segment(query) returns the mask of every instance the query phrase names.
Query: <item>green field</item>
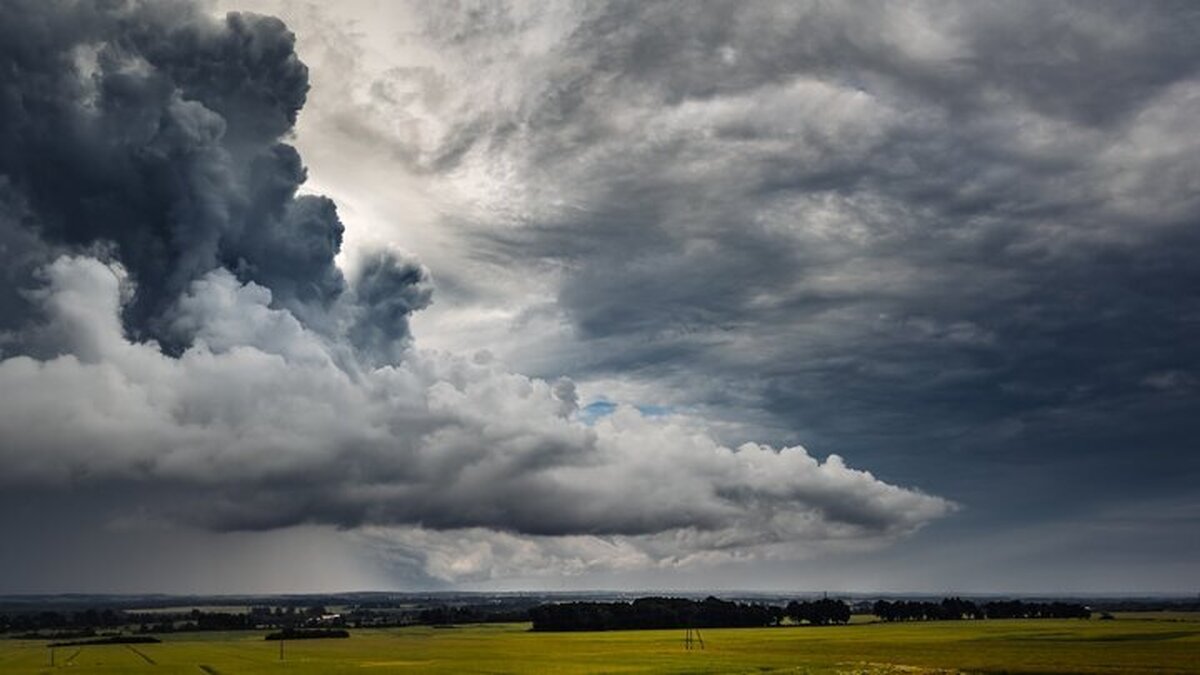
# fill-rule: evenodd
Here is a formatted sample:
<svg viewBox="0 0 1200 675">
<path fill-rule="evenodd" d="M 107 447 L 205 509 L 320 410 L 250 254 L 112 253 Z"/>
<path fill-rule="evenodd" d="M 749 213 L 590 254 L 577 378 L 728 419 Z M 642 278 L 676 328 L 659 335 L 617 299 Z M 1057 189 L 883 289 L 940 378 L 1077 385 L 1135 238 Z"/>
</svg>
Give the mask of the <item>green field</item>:
<svg viewBox="0 0 1200 675">
<path fill-rule="evenodd" d="M 0 673 L 187 673 L 192 675 L 254 673 L 593 673 L 695 673 L 724 672 L 857 673 L 1005 672 L 1010 673 L 1200 673 L 1200 622 L 1192 615 L 1169 621 L 1125 617 L 1114 621 L 1044 620 L 1007 620 L 706 630 L 704 651 L 684 651 L 683 630 L 558 634 L 531 633 L 524 624 L 360 630 L 349 639 L 287 642 L 284 661 L 280 661 L 278 643 L 265 642 L 261 633 L 193 633 L 168 636 L 162 644 L 57 647 L 52 668 L 44 641 L 0 640 Z"/>
</svg>

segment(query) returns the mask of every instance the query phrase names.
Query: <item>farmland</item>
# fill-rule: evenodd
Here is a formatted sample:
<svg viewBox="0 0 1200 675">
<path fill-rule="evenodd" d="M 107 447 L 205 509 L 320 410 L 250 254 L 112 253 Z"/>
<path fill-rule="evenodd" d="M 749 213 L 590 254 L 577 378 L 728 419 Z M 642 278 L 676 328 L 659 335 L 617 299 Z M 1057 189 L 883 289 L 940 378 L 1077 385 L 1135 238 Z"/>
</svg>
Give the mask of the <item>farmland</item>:
<svg viewBox="0 0 1200 675">
<path fill-rule="evenodd" d="M 278 643 L 263 641 L 263 632 L 181 633 L 166 636 L 161 644 L 129 645 L 96 645 L 56 648 L 53 668 L 45 641 L 0 640 L 0 672 L 9 673 L 283 673 L 475 673 L 660 673 L 735 672 L 870 673 L 988 672 L 1027 673 L 1200 673 L 1200 615 L 1176 613 L 1169 617 L 1119 616 L 1117 620 L 1010 620 L 902 623 L 852 623 L 847 626 L 704 630 L 704 650 L 684 651 L 681 630 L 546 634 L 529 632 L 528 623 L 356 630 L 350 639 L 287 642 L 281 661 Z"/>
</svg>

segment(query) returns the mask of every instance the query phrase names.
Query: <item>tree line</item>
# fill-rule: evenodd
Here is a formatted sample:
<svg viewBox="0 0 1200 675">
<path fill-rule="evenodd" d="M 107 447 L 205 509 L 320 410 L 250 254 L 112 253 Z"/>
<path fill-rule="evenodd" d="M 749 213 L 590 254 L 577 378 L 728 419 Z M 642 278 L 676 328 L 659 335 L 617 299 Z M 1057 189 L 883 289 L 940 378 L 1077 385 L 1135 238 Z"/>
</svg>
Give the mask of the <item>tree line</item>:
<svg viewBox="0 0 1200 675">
<path fill-rule="evenodd" d="M 784 606 L 726 601 L 711 597 L 701 601 L 678 598 L 648 597 L 626 602 L 575 602 L 544 604 L 528 610 L 534 631 L 596 631 L 613 630 L 779 626 L 789 619 L 792 624 L 822 625 L 847 624 L 851 617 L 851 607 L 841 600 L 827 598 L 808 601 L 793 601 Z M 884 622 L 905 621 L 1027 618 L 1090 618 L 1090 610 L 1081 604 L 1061 602 L 992 601 L 980 604 L 954 596 L 937 601 L 878 600 L 871 607 L 871 611 Z"/>
<path fill-rule="evenodd" d="M 936 602 L 926 601 L 875 601 L 871 612 L 885 622 L 905 621 L 1033 618 L 1090 618 L 1091 611 L 1081 604 L 1060 602 L 1025 602 L 1020 600 L 992 601 L 980 605 L 969 600 L 953 597 Z"/>
<path fill-rule="evenodd" d="M 711 596 L 701 601 L 678 598 L 654 597 L 641 598 L 628 602 L 578 602 L 547 604 L 533 608 L 528 612 L 535 631 L 587 631 L 684 628 L 755 627 L 778 626 L 788 617 L 796 623 L 819 625 L 846 623 L 850 618 L 850 606 L 839 600 L 794 601 L 785 606 L 725 601 Z"/>
<path fill-rule="evenodd" d="M 699 601 L 679 598 L 647 597 L 628 602 L 575 602 L 547 604 L 532 608 L 529 612 L 533 631 L 588 631 L 679 628 L 741 627 L 776 625 L 782 617 L 782 608 L 725 601 L 712 597 Z"/>
<path fill-rule="evenodd" d="M 32 638 L 81 639 L 128 631 L 140 635 L 181 631 L 213 631 L 314 628 L 340 628 L 531 621 L 536 631 L 569 631 L 668 628 L 763 627 L 785 624 L 827 625 L 848 623 L 852 608 L 838 599 L 794 600 L 785 605 L 731 602 L 711 597 L 701 600 L 647 596 L 630 602 L 585 601 L 543 604 L 544 599 L 416 607 L 359 607 L 340 614 L 330 614 L 324 606 L 252 606 L 245 612 L 202 611 L 148 612 L 92 608 L 78 611 L 26 611 L 0 610 L 0 634 L 14 634 Z M 1080 603 L 1001 600 L 979 603 L 951 596 L 940 601 L 888 600 L 856 604 L 853 611 L 874 613 L 881 621 L 969 620 L 1013 618 L 1089 618 L 1091 610 Z"/>
</svg>

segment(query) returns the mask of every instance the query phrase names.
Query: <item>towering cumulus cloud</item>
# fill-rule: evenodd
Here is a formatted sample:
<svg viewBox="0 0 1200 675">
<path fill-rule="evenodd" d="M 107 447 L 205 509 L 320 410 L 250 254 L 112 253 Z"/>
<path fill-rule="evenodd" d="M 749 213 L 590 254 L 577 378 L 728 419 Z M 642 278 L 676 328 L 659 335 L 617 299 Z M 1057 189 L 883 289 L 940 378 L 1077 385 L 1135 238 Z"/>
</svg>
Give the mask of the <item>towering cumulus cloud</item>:
<svg viewBox="0 0 1200 675">
<path fill-rule="evenodd" d="M 707 434 L 701 421 L 681 416 L 648 417 L 625 407 L 597 422 L 580 415 L 571 382 L 530 379 L 479 360 L 422 352 L 412 342 L 407 318 L 430 302 L 431 282 L 423 267 L 387 249 L 369 254 L 349 278 L 336 264 L 344 228 L 331 199 L 298 194 L 306 169 L 287 139 L 307 93 L 307 70 L 293 51 L 293 37 L 277 18 L 236 14 L 217 19 L 187 2 L 11 2 L 0 5 L 0 264 L 6 276 L 0 298 L 3 359 L 0 368 L 0 484 L 50 495 L 110 486 L 112 518 L 147 509 L 159 521 L 223 530 L 260 530 L 315 523 L 341 526 L 443 578 L 484 577 L 541 569 L 615 568 L 716 561 L 735 556 L 789 557 L 829 548 L 887 543 L 954 508 L 945 500 L 882 482 L 832 456 L 820 462 L 802 448 L 724 447 Z"/>
<path fill-rule="evenodd" d="M 154 339 L 173 351 L 186 346 L 193 336 L 170 319 L 177 298 L 195 281 L 217 267 L 231 270 L 239 280 L 270 288 L 275 306 L 287 309 L 308 328 L 335 336 L 352 317 L 353 293 L 334 261 L 344 232 L 333 203 L 324 197 L 296 195 L 306 173 L 296 150 L 281 141 L 290 131 L 308 90 L 307 70 L 293 52 L 293 36 L 277 18 L 232 14 L 217 22 L 188 3 L 13 3 L 5 5 L 3 101 L 0 105 L 0 174 L 4 174 L 5 231 L 35 230 L 42 249 L 24 251 L 25 269 L 55 251 L 101 246 L 127 269 L 137 290 L 123 309 L 124 326 L 134 339 Z M 425 279 L 418 268 L 396 261 L 392 266 L 412 268 L 408 275 L 392 275 L 390 281 L 419 286 Z M 404 338 L 405 322 L 392 320 L 387 342 Z M 418 291 L 394 289 L 417 299 L 427 297 Z"/>
</svg>

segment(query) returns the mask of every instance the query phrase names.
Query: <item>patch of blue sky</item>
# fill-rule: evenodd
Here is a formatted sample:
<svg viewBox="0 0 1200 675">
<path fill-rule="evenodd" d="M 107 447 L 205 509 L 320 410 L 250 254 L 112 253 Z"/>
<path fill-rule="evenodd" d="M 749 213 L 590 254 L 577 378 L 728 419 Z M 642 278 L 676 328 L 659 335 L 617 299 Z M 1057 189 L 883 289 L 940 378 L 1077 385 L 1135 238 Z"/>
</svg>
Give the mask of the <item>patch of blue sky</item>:
<svg viewBox="0 0 1200 675">
<path fill-rule="evenodd" d="M 604 399 L 589 402 L 579 410 L 578 419 L 584 423 L 589 425 L 593 424 L 598 420 L 613 414 L 618 407 L 617 403 Z M 670 415 L 675 412 L 674 407 L 651 404 L 638 404 L 634 406 L 644 417 L 658 417 Z"/>
<path fill-rule="evenodd" d="M 617 404 L 613 402 L 605 400 L 598 400 L 587 404 L 579 410 L 578 417 L 582 422 L 588 425 L 594 424 L 598 420 L 612 414 L 617 409 Z"/>
</svg>

